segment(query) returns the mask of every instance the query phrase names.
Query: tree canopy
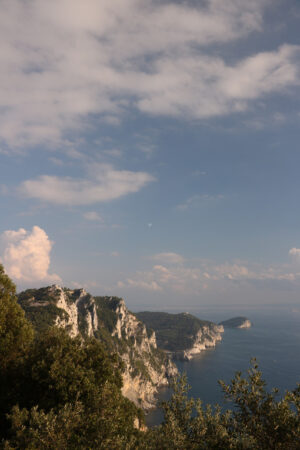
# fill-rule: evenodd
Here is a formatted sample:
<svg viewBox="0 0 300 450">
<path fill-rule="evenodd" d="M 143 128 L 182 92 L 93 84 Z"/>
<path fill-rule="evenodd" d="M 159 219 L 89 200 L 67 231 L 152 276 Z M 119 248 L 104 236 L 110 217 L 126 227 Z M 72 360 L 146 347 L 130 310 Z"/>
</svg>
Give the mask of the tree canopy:
<svg viewBox="0 0 300 450">
<path fill-rule="evenodd" d="M 6 274 L 2 265 L 0 263 L 0 372 L 6 369 L 8 365 L 16 362 L 18 358 L 23 354 L 33 338 L 33 329 L 30 323 L 26 320 L 24 312 L 17 302 L 16 297 L 16 288 L 14 284 Z"/>
</svg>

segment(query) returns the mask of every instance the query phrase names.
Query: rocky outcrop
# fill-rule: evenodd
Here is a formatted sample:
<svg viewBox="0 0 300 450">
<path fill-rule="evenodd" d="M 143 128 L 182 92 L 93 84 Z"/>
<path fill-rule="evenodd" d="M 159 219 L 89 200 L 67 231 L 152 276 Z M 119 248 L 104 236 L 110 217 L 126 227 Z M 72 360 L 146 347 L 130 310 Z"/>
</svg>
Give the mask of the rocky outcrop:
<svg viewBox="0 0 300 450">
<path fill-rule="evenodd" d="M 220 322 L 219 326 L 220 325 L 223 326 L 226 328 L 250 328 L 252 325 L 251 321 L 248 318 L 241 316 L 237 317 L 236 317 Z"/>
<path fill-rule="evenodd" d="M 225 331 L 222 325 L 217 325 L 213 324 L 208 326 L 203 326 L 193 337 L 193 343 L 191 347 L 177 352 L 173 352 L 173 358 L 181 360 L 190 360 L 196 355 L 200 353 L 208 348 L 215 347 L 216 343 L 222 340 L 222 336 L 221 333 Z"/>
<path fill-rule="evenodd" d="M 55 323 L 56 325 L 67 329 L 72 337 L 79 335 L 79 325 L 85 323 L 87 336 L 93 336 L 98 327 L 98 321 L 95 301 L 92 296 L 83 289 L 76 290 L 76 291 L 64 289 L 57 285 L 54 285 L 49 288 L 49 294 L 53 293 L 57 297 L 56 307 L 62 309 L 65 313 L 63 317 L 57 316 Z"/>
<path fill-rule="evenodd" d="M 166 353 L 157 348 L 157 344 L 155 332 L 147 329 L 146 325 L 127 309 L 124 300 L 116 297 L 93 297 L 82 289 L 71 290 L 53 284 L 53 286 L 36 290 L 32 289 L 19 294 L 19 301 L 27 316 L 38 329 L 43 329 L 47 326 L 55 325 L 66 329 L 72 337 L 80 335 L 84 338 L 93 336 L 101 340 L 109 351 L 117 352 L 124 362 L 123 383 L 123 394 L 138 405 L 144 408 L 149 408 L 155 405 L 156 401 L 155 396 L 160 386 L 168 386 L 170 378 L 177 374 L 177 368 L 171 361 Z"/>
<path fill-rule="evenodd" d="M 163 352 L 157 349 L 156 336 L 154 330 L 147 330 L 146 325 L 136 318 L 137 317 L 128 310 L 123 299 L 121 299 L 112 307 L 117 315 L 117 321 L 111 335 L 131 342 L 131 350 L 123 355 L 122 358 L 125 363 L 125 371 L 123 377 L 123 387 L 122 391 L 124 395 L 137 404 L 141 405 L 145 408 L 151 408 L 155 403 L 155 396 L 159 386 L 167 386 L 171 377 L 175 376 L 178 372 L 176 367 Z M 115 302 L 114 298 L 110 298 L 108 302 Z"/>
<path fill-rule="evenodd" d="M 223 326 L 216 324 L 212 322 L 200 319 L 188 313 L 172 314 L 161 312 L 146 312 L 137 313 L 138 318 L 144 322 L 147 326 L 155 330 L 159 347 L 165 350 L 173 359 L 188 360 L 208 348 L 213 347 L 223 338 L 221 334 L 224 330 Z"/>
</svg>

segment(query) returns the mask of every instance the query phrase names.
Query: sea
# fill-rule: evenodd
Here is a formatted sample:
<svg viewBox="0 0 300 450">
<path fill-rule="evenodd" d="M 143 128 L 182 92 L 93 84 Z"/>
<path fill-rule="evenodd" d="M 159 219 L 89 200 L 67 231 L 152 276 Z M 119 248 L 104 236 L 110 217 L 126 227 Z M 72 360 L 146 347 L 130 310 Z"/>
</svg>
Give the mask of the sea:
<svg viewBox="0 0 300 450">
<path fill-rule="evenodd" d="M 268 388 L 278 387 L 282 396 L 286 390 L 293 390 L 300 381 L 300 303 L 299 306 L 287 305 L 243 307 L 232 306 L 224 307 L 216 306 L 187 311 L 201 319 L 211 320 L 216 323 L 237 316 L 244 316 L 251 320 L 253 327 L 242 329 L 225 329 L 222 340 L 213 348 L 205 350 L 191 360 L 186 362 L 176 361 L 177 367 L 181 373 L 186 373 L 190 387 L 189 395 L 195 398 L 200 398 L 204 404 L 221 404 L 221 406 L 226 407 L 224 399 L 218 380 L 222 380 L 229 384 L 236 371 L 242 371 L 245 375 L 250 366 L 250 358 L 256 358 L 259 368 L 262 372 Z M 158 425 L 163 421 L 163 412 L 159 407 L 148 412 L 146 416 L 146 423 L 149 428 Z M 168 388 L 161 388 L 158 395 L 158 401 L 163 401 L 169 399 L 172 391 Z"/>
</svg>

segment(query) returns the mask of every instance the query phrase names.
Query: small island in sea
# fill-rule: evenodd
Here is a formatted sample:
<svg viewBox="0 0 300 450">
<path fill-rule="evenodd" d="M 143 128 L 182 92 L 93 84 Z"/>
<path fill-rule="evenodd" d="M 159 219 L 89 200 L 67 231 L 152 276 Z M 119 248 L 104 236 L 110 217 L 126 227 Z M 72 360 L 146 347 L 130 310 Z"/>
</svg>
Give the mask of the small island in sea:
<svg viewBox="0 0 300 450">
<path fill-rule="evenodd" d="M 236 317 L 220 322 L 219 325 L 224 327 L 225 328 L 250 328 L 252 325 L 251 321 L 248 318 L 241 316 L 237 317 Z"/>
</svg>

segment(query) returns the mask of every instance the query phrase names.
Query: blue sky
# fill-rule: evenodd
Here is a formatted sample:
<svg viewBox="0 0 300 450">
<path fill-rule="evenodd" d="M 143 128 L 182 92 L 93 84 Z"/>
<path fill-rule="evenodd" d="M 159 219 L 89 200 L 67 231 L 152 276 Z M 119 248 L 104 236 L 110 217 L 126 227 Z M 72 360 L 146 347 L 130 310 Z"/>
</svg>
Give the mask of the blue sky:
<svg viewBox="0 0 300 450">
<path fill-rule="evenodd" d="M 72 288 L 83 287 L 94 294 L 123 296 L 132 309 L 197 308 L 202 305 L 299 303 L 300 273 L 299 190 L 300 60 L 299 1 L 240 0 L 172 1 L 137 0 L 89 1 L 3 0 L 0 28 L 2 46 L 0 76 L 0 201 L 2 213 L 0 219 L 0 260 L 20 289 L 58 283 Z"/>
</svg>

